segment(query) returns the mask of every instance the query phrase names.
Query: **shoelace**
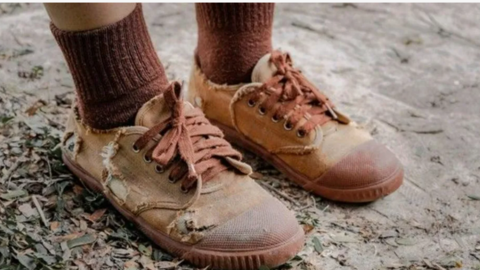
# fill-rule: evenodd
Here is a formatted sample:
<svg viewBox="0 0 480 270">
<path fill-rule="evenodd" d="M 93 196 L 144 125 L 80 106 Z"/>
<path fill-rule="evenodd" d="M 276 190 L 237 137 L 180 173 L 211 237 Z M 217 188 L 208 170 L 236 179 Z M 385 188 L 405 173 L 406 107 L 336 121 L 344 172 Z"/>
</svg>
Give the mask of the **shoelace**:
<svg viewBox="0 0 480 270">
<path fill-rule="evenodd" d="M 261 99 L 264 94 L 268 96 L 259 106 L 259 113 L 264 114 L 269 110 L 274 110 L 272 121 L 277 122 L 281 119 L 286 118 L 285 129 L 290 130 L 303 118 L 307 115 L 307 121 L 298 129 L 297 134 L 300 138 L 304 136 L 318 125 L 322 125 L 327 122 L 338 117 L 333 110 L 333 105 L 328 98 L 324 95 L 302 75 L 300 71 L 292 66 L 292 61 L 289 54 L 278 51 L 274 51 L 271 55 L 270 61 L 276 66 L 277 70 L 276 74 L 251 94 L 248 105 L 252 107 Z"/>
<path fill-rule="evenodd" d="M 228 169 L 228 167 L 222 163 L 222 157 L 230 157 L 241 161 L 241 154 L 232 148 L 230 144 L 223 138 L 223 134 L 221 130 L 211 124 L 205 117 L 202 111 L 197 108 L 189 110 L 185 115 L 183 111 L 183 101 L 181 97 L 181 85 L 177 82 L 173 82 L 164 93 L 165 102 L 170 108 L 172 114 L 170 118 L 165 121 L 154 126 L 141 136 L 133 145 L 134 150 L 139 151 L 145 147 L 157 134 L 162 134 L 163 136 L 155 147 L 147 151 L 145 158 L 149 162 L 153 160 L 158 163 L 155 171 L 162 173 L 165 167 L 171 165 L 173 166 L 169 177 L 170 181 L 175 182 L 183 179 L 182 186 L 182 191 L 187 192 L 198 181 L 207 182 L 220 172 Z"/>
</svg>

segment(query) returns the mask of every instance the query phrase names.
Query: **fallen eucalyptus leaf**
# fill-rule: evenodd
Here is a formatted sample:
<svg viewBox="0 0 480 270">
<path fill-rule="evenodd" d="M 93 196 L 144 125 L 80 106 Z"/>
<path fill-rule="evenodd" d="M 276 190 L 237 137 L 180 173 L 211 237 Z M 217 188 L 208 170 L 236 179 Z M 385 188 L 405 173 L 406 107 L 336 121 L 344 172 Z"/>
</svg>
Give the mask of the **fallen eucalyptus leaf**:
<svg viewBox="0 0 480 270">
<path fill-rule="evenodd" d="M 313 242 L 315 251 L 318 251 L 316 252 L 321 253 L 323 251 L 323 247 L 320 241 L 317 237 L 313 237 L 312 242 Z"/>
<path fill-rule="evenodd" d="M 141 245 L 140 243 L 138 248 L 141 253 L 148 257 L 151 257 L 152 253 L 152 247 L 150 246 L 147 247 L 142 244 Z"/>
<path fill-rule="evenodd" d="M 182 261 L 177 262 L 161 261 L 154 264 L 160 269 L 169 269 L 176 268 Z"/>
<path fill-rule="evenodd" d="M 388 230 L 390 231 L 386 231 L 382 233 L 379 237 L 380 239 L 384 239 L 394 237 L 395 237 L 399 234 L 394 230 Z"/>
<path fill-rule="evenodd" d="M 125 262 L 124 266 L 124 270 L 137 270 L 139 266 L 135 261 L 128 261 L 126 262 Z"/>
<path fill-rule="evenodd" d="M 93 223 L 94 223 L 100 219 L 102 218 L 105 213 L 107 209 L 105 208 L 103 209 L 99 209 L 97 210 L 89 216 L 87 217 L 86 218 Z"/>
<path fill-rule="evenodd" d="M 416 244 L 416 243 L 413 239 L 409 238 L 397 238 L 395 241 L 398 245 L 411 246 Z"/>
<path fill-rule="evenodd" d="M 466 196 L 468 197 L 472 200 L 480 201 L 478 200 L 480 200 L 480 196 L 479 195 L 475 195 L 471 194 Z"/>
<path fill-rule="evenodd" d="M 1 194 L 0 197 L 1 198 L 5 200 L 11 200 L 15 198 L 22 197 L 28 195 L 27 191 L 23 190 L 12 190 L 14 191 L 9 191 L 9 192 L 5 194 Z"/>
<path fill-rule="evenodd" d="M 26 255 L 20 254 L 16 256 L 17 260 L 24 266 L 28 269 L 34 269 L 36 265 L 35 264 L 34 259 Z"/>
<path fill-rule="evenodd" d="M 358 239 L 355 238 L 347 235 L 337 235 L 332 238 L 332 239 L 334 242 L 343 243 L 354 243 L 358 242 Z"/>
<path fill-rule="evenodd" d="M 67 241 L 67 244 L 70 249 L 71 249 L 75 247 L 93 243 L 96 239 L 96 237 L 92 234 L 87 234 L 83 236 L 78 238 Z"/>
<path fill-rule="evenodd" d="M 394 247 L 398 247 L 398 245 L 395 240 L 394 238 L 388 238 L 384 240 L 386 244 L 387 244 Z"/>
</svg>

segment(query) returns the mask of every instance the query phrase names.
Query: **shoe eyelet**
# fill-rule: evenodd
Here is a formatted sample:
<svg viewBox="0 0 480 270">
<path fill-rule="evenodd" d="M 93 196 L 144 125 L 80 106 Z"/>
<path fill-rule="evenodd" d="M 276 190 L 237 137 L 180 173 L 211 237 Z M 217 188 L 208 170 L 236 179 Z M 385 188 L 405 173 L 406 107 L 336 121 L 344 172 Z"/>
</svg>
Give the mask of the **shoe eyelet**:
<svg viewBox="0 0 480 270">
<path fill-rule="evenodd" d="M 256 105 L 255 101 L 254 101 L 251 99 L 249 99 L 247 103 L 249 107 L 254 107 Z"/>
<path fill-rule="evenodd" d="M 158 165 L 156 165 L 155 168 L 155 172 L 158 173 L 163 173 L 164 172 L 164 168 L 162 166 Z"/>
<path fill-rule="evenodd" d="M 275 115 L 273 116 L 272 116 L 271 120 L 273 120 L 271 121 L 275 123 L 279 122 L 280 119 L 276 117 L 276 115 Z"/>
<path fill-rule="evenodd" d="M 144 156 L 143 158 L 146 163 L 151 163 L 152 162 L 152 158 L 145 155 Z"/>
<path fill-rule="evenodd" d="M 293 125 L 287 121 L 286 121 L 284 125 L 284 129 L 287 130 L 288 130 L 288 131 L 293 129 Z"/>
<path fill-rule="evenodd" d="M 136 143 L 133 143 L 132 148 L 133 152 L 137 153 L 141 151 L 140 150 L 135 144 Z"/>
<path fill-rule="evenodd" d="M 264 107 L 260 107 L 259 106 L 258 111 L 260 115 L 265 115 L 266 113 L 266 109 Z"/>
<path fill-rule="evenodd" d="M 76 143 L 71 142 L 73 143 L 70 143 L 67 147 L 67 148 L 70 152 L 74 152 L 75 144 Z"/>
<path fill-rule="evenodd" d="M 306 131 L 301 129 L 299 130 L 298 130 L 296 134 L 297 134 L 297 137 L 301 138 L 305 137 L 306 133 Z"/>
<path fill-rule="evenodd" d="M 181 188 L 182 193 L 186 193 L 185 194 L 189 192 L 189 189 L 185 189 L 182 185 Z"/>
</svg>

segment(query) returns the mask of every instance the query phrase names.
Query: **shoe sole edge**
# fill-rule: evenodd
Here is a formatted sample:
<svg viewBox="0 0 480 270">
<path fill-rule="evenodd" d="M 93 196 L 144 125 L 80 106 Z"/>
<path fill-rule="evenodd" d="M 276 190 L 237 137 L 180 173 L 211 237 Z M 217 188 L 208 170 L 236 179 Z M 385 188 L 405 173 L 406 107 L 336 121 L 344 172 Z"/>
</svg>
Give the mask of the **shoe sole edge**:
<svg viewBox="0 0 480 270">
<path fill-rule="evenodd" d="M 317 179 L 312 180 L 290 168 L 283 160 L 271 154 L 260 146 L 244 136 L 240 134 L 232 128 L 222 124 L 214 120 L 209 119 L 212 124 L 218 127 L 224 132 L 225 136 L 228 141 L 257 155 L 271 164 L 291 180 L 308 191 L 327 199 L 334 201 L 353 203 L 362 203 L 374 201 L 392 193 L 402 185 L 403 181 L 403 169 L 400 167 L 385 180 L 375 185 L 360 188 L 342 189 L 338 189 L 330 188 L 318 185 L 312 185 Z"/>
<path fill-rule="evenodd" d="M 289 259 L 293 257 L 303 248 L 304 242 L 304 233 L 300 226 L 298 232 L 292 237 L 283 243 L 267 249 L 261 250 L 230 252 L 225 252 L 201 249 L 196 248 L 195 245 L 185 245 L 169 238 L 166 234 L 156 230 L 144 220 L 140 217 L 136 216 L 124 209 L 112 198 L 110 194 L 104 192 L 102 186 L 99 181 L 92 176 L 68 157 L 62 153 L 62 159 L 64 163 L 81 182 L 94 191 L 102 194 L 107 198 L 112 206 L 129 221 L 137 225 L 141 232 L 143 233 L 157 245 L 175 256 L 182 258 L 202 268 L 209 266 L 213 269 L 223 269 L 230 270 L 241 269 L 250 270 L 257 269 L 262 265 L 273 268 L 283 264 Z"/>
</svg>

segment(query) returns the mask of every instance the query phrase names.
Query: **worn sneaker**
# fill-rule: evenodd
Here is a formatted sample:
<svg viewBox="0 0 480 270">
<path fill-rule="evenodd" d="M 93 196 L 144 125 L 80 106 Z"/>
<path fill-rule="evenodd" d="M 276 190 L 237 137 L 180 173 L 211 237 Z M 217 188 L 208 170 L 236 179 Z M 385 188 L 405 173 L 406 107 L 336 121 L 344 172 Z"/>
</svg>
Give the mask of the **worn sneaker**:
<svg viewBox="0 0 480 270">
<path fill-rule="evenodd" d="M 154 98 L 142 106 L 136 117 L 135 126 L 117 128 L 109 130 L 95 130 L 86 126 L 73 113 L 69 120 L 63 143 L 63 158 L 66 165 L 90 188 L 105 195 L 115 208 L 157 244 L 174 255 L 189 261 L 199 267 L 210 267 L 216 269 L 257 269 L 261 266 L 273 267 L 283 264 L 303 247 L 304 235 L 293 214 L 280 202 L 264 190 L 250 178 L 251 168 L 240 161 L 241 155 L 230 146 L 219 129 L 211 125 L 202 112 L 180 98 L 180 85 L 174 82 L 165 93 Z"/>
<path fill-rule="evenodd" d="M 208 80 L 196 63 L 193 69 L 189 86 L 188 98 L 196 106 L 200 107 L 213 124 L 223 129 L 228 140 L 260 156 L 305 189 L 328 199 L 346 202 L 369 202 L 396 191 L 403 181 L 403 168 L 395 156 L 385 147 L 372 139 L 369 133 L 357 125 L 335 108 L 331 101 L 303 76 L 299 70 L 293 67 L 291 58 L 288 54 L 275 51 L 259 59 L 252 73 L 252 83 L 235 85 L 218 85 Z"/>
</svg>

